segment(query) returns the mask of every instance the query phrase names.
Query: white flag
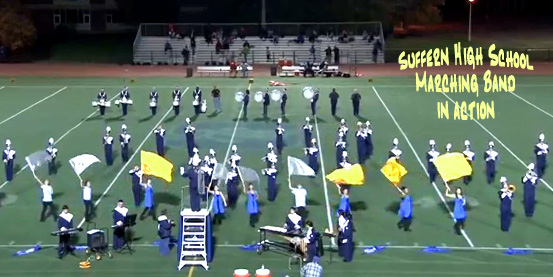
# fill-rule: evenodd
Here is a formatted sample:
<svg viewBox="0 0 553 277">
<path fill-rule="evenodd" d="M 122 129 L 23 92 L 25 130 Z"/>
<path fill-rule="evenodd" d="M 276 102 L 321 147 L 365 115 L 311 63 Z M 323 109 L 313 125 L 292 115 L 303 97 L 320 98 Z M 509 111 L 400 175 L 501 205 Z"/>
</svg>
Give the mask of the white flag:
<svg viewBox="0 0 553 277">
<path fill-rule="evenodd" d="M 288 169 L 289 175 L 311 176 L 315 176 L 316 175 L 313 169 L 300 159 L 288 156 Z"/>
<path fill-rule="evenodd" d="M 93 155 L 89 154 L 82 154 L 80 155 L 75 157 L 69 160 L 69 162 L 76 174 L 80 176 L 81 173 L 92 164 L 100 161 L 98 158 Z"/>
<path fill-rule="evenodd" d="M 28 165 L 32 172 L 34 172 L 35 168 L 40 166 L 43 164 L 47 163 L 50 158 L 50 155 L 44 150 L 40 150 L 38 151 L 33 153 L 26 157 L 25 158 L 26 161 Z"/>
</svg>

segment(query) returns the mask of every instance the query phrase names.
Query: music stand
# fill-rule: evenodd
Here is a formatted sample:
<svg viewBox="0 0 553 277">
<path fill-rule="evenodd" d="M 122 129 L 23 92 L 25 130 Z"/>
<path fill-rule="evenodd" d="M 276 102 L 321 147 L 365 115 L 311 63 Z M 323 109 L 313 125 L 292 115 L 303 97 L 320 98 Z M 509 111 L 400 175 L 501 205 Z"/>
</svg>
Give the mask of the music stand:
<svg viewBox="0 0 553 277">
<path fill-rule="evenodd" d="M 129 254 L 133 255 L 131 254 L 135 251 L 132 248 L 133 235 L 132 226 L 136 225 L 137 214 L 130 214 L 125 217 L 123 222 L 124 234 L 124 242 L 122 247 L 121 248 L 120 253 L 124 251 L 124 250 L 128 250 Z"/>
</svg>

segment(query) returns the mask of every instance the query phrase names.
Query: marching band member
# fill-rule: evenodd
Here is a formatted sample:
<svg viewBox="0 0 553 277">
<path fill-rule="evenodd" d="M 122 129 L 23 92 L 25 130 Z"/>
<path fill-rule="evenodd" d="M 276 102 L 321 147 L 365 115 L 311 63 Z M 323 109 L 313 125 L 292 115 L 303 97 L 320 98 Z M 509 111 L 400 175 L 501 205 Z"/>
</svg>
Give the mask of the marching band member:
<svg viewBox="0 0 553 277">
<path fill-rule="evenodd" d="M 190 202 L 190 206 L 192 211 L 201 211 L 201 198 L 199 194 L 199 189 L 198 185 L 200 182 L 199 178 L 204 177 L 199 175 L 199 165 L 200 161 L 198 157 L 198 159 L 192 159 L 191 165 L 187 170 L 183 167 L 180 168 L 181 176 L 188 178 L 190 182 L 189 187 Z"/>
<path fill-rule="evenodd" d="M 290 210 L 289 214 L 287 215 L 285 223 L 285 227 L 288 233 L 301 233 L 301 226 L 303 226 L 303 223 L 301 215 L 300 217 L 296 212 L 296 210 L 293 206 Z"/>
<path fill-rule="evenodd" d="M 160 124 L 154 131 L 154 133 L 156 137 L 156 147 L 158 155 L 163 157 L 164 155 L 164 146 L 165 128 L 164 130 Z"/>
<path fill-rule="evenodd" d="M 310 104 L 313 117 L 314 116 L 316 115 L 316 108 L 317 102 L 319 98 L 319 89 L 315 89 L 314 94 L 314 95 L 310 100 Z"/>
<path fill-rule="evenodd" d="M 496 162 L 498 158 L 498 154 L 499 153 L 494 150 L 494 142 L 490 141 L 488 145 L 488 149 L 484 153 L 484 159 L 486 163 L 486 172 L 487 180 L 488 184 L 492 184 L 494 180 L 496 172 L 495 167 Z"/>
<path fill-rule="evenodd" d="M 268 194 L 268 200 L 272 202 L 276 199 L 277 193 L 277 187 L 276 183 L 277 173 L 276 164 L 272 163 L 270 167 L 271 168 L 266 168 L 262 170 L 262 174 L 267 176 L 267 180 L 268 190 L 267 188 Z"/>
<path fill-rule="evenodd" d="M 306 221 L 305 225 L 306 225 L 308 229 L 307 228 L 306 236 L 303 238 L 305 243 L 307 247 L 306 259 L 304 260 L 307 262 L 311 262 L 316 255 L 317 251 L 317 239 L 319 235 L 315 230 L 314 227 L 313 223 L 310 221 Z"/>
<path fill-rule="evenodd" d="M 199 152 L 198 148 L 194 147 L 192 151 L 193 151 L 193 155 L 192 156 L 189 160 L 188 164 L 191 165 L 195 163 L 198 164 L 202 161 L 201 160 L 199 157 Z"/>
<path fill-rule="evenodd" d="M 125 229 L 124 222 L 126 217 L 128 213 L 128 208 L 124 207 L 124 203 L 123 200 L 118 200 L 117 205 L 112 212 L 112 216 L 114 228 L 113 235 L 113 242 L 112 247 L 114 250 L 118 250 L 122 248 L 125 243 Z"/>
<path fill-rule="evenodd" d="M 41 223 L 42 222 L 46 219 L 47 215 L 47 210 L 48 212 L 48 217 L 50 213 L 53 217 L 55 221 L 56 219 L 56 214 L 55 207 L 53 204 L 53 189 L 49 182 L 48 178 L 43 182 L 35 176 L 34 176 L 37 181 L 42 192 L 42 209 L 40 219 Z"/>
<path fill-rule="evenodd" d="M 347 188 L 343 188 L 338 184 L 336 184 L 340 196 L 340 200 L 338 208 L 338 210 L 341 210 L 347 213 L 351 213 L 351 209 L 349 199 L 349 191 Z"/>
<path fill-rule="evenodd" d="M 152 114 L 152 116 L 156 115 L 157 110 L 158 98 L 158 93 L 156 89 L 155 90 L 155 86 L 150 93 L 149 97 L 150 103 L 150 107 Z"/>
<path fill-rule="evenodd" d="M 342 161 L 340 162 L 338 167 L 341 168 L 346 168 L 346 169 L 350 167 L 351 165 L 351 164 L 348 159 L 348 154 L 346 150 L 342 151 Z"/>
<path fill-rule="evenodd" d="M 346 143 L 343 138 L 343 134 L 344 133 L 340 132 L 338 134 L 338 140 L 335 145 L 336 149 L 336 159 L 337 167 L 340 167 L 340 163 L 342 162 L 343 158 L 342 152 L 346 151 Z"/>
<path fill-rule="evenodd" d="M 367 151 L 365 157 L 370 159 L 373 153 L 373 149 L 372 136 L 373 131 L 371 127 L 371 125 L 369 121 L 366 121 L 365 124 L 366 142 L 366 149 Z"/>
<path fill-rule="evenodd" d="M 203 173 L 204 182 L 205 186 L 205 191 L 202 196 L 203 196 L 202 199 L 205 200 L 207 199 L 207 194 L 209 190 L 209 186 L 211 185 L 214 168 L 211 167 L 210 160 L 209 156 L 206 155 L 203 160 L 201 164 L 200 168 Z"/>
<path fill-rule="evenodd" d="M 120 93 L 120 102 L 122 109 L 122 115 L 125 116 L 127 115 L 128 103 L 127 101 L 131 99 L 130 93 L 128 87 L 124 87 L 122 91 Z"/>
<path fill-rule="evenodd" d="M 285 116 L 285 109 L 288 96 L 287 95 L 287 88 L 284 88 L 281 98 L 280 102 L 281 102 L 280 106 L 281 112 L 281 114 L 284 118 Z"/>
<path fill-rule="evenodd" d="M 202 93 L 200 88 L 199 87 L 197 85 L 193 92 L 192 97 L 193 95 L 193 104 L 194 110 L 196 115 L 200 114 L 200 105 L 202 101 Z"/>
<path fill-rule="evenodd" d="M 189 157 L 192 157 L 193 155 L 193 150 L 195 147 L 195 141 L 194 136 L 195 138 L 195 132 L 196 128 L 194 126 L 193 127 L 189 118 L 185 118 L 187 119 L 185 120 L 187 125 L 184 130 L 185 136 L 186 136 L 187 148 Z"/>
<path fill-rule="evenodd" d="M 83 203 L 84 203 L 85 208 L 85 213 L 84 217 L 86 222 L 90 222 L 92 218 L 94 211 L 94 206 L 92 202 L 92 190 L 90 181 L 86 180 L 82 182 L 81 181 Z"/>
<path fill-rule="evenodd" d="M 105 110 L 106 108 L 104 104 L 103 103 L 107 102 L 107 95 L 103 88 L 98 93 L 97 97 L 98 105 L 98 106 L 100 113 L 101 116 L 105 115 Z"/>
<path fill-rule="evenodd" d="M 343 135 L 344 142 L 345 141 L 347 141 L 347 134 L 349 130 L 349 129 L 345 120 L 345 119 L 342 118 L 340 122 L 340 125 L 337 132 L 340 133 L 340 131 Z"/>
<path fill-rule="evenodd" d="M 55 146 L 54 144 L 54 140 L 53 138 L 49 138 L 48 143 L 48 147 L 47 145 L 46 151 L 49 156 L 48 165 L 48 171 L 49 175 L 51 175 L 57 173 L 56 162 L 56 158 L 58 150 Z"/>
<path fill-rule="evenodd" d="M 144 190 L 144 205 L 145 209 L 143 211 L 140 216 L 140 220 L 144 220 L 144 216 L 148 213 L 148 215 L 151 215 L 153 220 L 157 219 L 156 218 L 155 213 L 154 195 L 153 188 L 151 182 L 151 178 L 148 178 L 147 182 L 140 184 L 143 186 Z"/>
<path fill-rule="evenodd" d="M 427 170 L 429 177 L 431 183 L 435 182 L 435 179 L 437 175 L 437 169 L 434 163 L 436 159 L 440 154 L 435 148 L 435 141 L 430 139 L 429 144 L 430 148 L 426 155 L 427 163 Z"/>
<path fill-rule="evenodd" d="M 506 177 L 501 177 L 500 180 L 502 187 L 500 191 L 498 192 L 500 200 L 500 216 L 501 230 L 504 232 L 508 232 L 511 224 L 512 214 L 511 206 L 512 202 L 513 192 L 509 188 Z"/>
<path fill-rule="evenodd" d="M 390 149 L 388 158 L 395 157 L 399 160 L 401 159 L 402 152 L 403 151 L 398 148 L 398 144 L 399 142 L 397 138 L 394 138 L 393 141 L 393 146 L 391 150 Z"/>
<path fill-rule="evenodd" d="M 352 224 L 351 219 L 349 215 L 343 211 L 339 211 L 340 216 L 339 219 L 339 232 L 338 236 L 339 244 L 339 253 L 343 258 L 343 262 L 351 262 L 352 260 L 354 247 L 352 239 L 353 239 Z"/>
<path fill-rule="evenodd" d="M 137 164 L 134 168 L 129 171 L 130 176 L 131 174 L 132 182 L 132 190 L 135 206 L 136 207 L 140 207 L 142 200 L 141 196 L 142 186 L 141 187 L 143 173 L 138 165 Z"/>
<path fill-rule="evenodd" d="M 171 229 L 175 224 L 173 221 L 168 219 L 165 213 L 165 211 L 162 211 L 162 214 L 157 218 L 158 224 L 158 234 L 160 238 L 160 246 L 159 251 L 160 255 L 169 255 L 170 251 L 170 247 L 169 245 L 171 241 L 172 238 L 171 233 Z"/>
<path fill-rule="evenodd" d="M 227 173 L 226 183 L 227 189 L 227 194 L 230 206 L 233 207 L 235 206 L 238 198 L 238 182 L 239 184 L 238 170 L 236 166 L 231 166 L 231 170 Z"/>
<path fill-rule="evenodd" d="M 537 144 L 536 144 L 534 148 L 534 152 L 536 156 L 536 171 L 538 178 L 542 178 L 547 165 L 547 161 L 546 161 L 548 153 L 548 144 L 544 141 L 545 137 L 543 133 L 542 133 L 540 134 L 539 135 L 539 140 Z"/>
<path fill-rule="evenodd" d="M 336 116 L 336 109 L 339 97 L 339 95 L 336 91 L 334 87 L 329 95 L 331 107 L 331 112 L 332 116 Z"/>
<path fill-rule="evenodd" d="M 247 113 L 248 109 L 249 99 L 250 91 L 248 90 L 246 90 L 243 101 L 243 106 L 244 118 L 247 118 Z"/>
<path fill-rule="evenodd" d="M 111 166 L 113 163 L 113 150 L 112 152 L 113 137 L 110 136 L 111 128 L 107 125 L 105 134 L 103 138 L 103 142 L 105 158 L 107 166 Z"/>
<path fill-rule="evenodd" d="M 214 86 L 212 93 L 214 108 L 214 112 L 217 113 L 223 112 L 222 111 L 221 104 L 221 100 L 220 95 L 221 93 L 217 86 Z"/>
<path fill-rule="evenodd" d="M 240 160 L 241 160 L 241 156 L 237 154 L 237 146 L 235 145 L 234 144 L 231 148 L 233 153 L 231 155 L 229 159 L 229 165 L 230 163 L 231 167 L 235 167 L 239 166 Z"/>
<path fill-rule="evenodd" d="M 275 130 L 276 136 L 276 146 L 278 155 L 281 155 L 284 144 L 283 139 L 283 134 L 285 133 L 285 129 L 282 126 L 282 119 L 280 118 L 278 118 L 277 122 L 277 126 Z"/>
<path fill-rule="evenodd" d="M 454 230 L 457 235 L 461 235 L 461 232 L 464 228 L 466 217 L 465 204 L 466 206 L 466 199 L 460 187 L 455 188 L 455 193 L 450 193 L 450 187 L 446 185 L 446 190 L 445 194 L 447 197 L 454 198 L 454 207 L 453 214 L 455 221 Z"/>
<path fill-rule="evenodd" d="M 73 214 L 69 213 L 69 209 L 67 205 L 62 206 L 62 211 L 59 215 L 57 222 L 58 230 L 63 232 L 73 228 Z M 75 256 L 74 252 L 75 248 L 71 245 L 71 237 L 69 233 L 64 233 L 59 235 L 58 256 L 61 260 L 65 255 L 68 252 Z"/>
<path fill-rule="evenodd" d="M 270 102 L 269 89 L 267 88 L 264 93 L 263 96 L 263 117 L 265 118 L 267 117 L 267 113 L 268 107 L 270 104 Z"/>
<path fill-rule="evenodd" d="M 11 140 L 7 138 L 6 143 L 6 149 L 3 151 L 2 158 L 5 165 L 5 169 L 6 179 L 7 181 L 11 181 L 13 178 L 14 160 L 16 156 L 16 151 L 11 148 Z"/>
<path fill-rule="evenodd" d="M 276 154 L 274 152 L 274 148 L 272 143 L 270 141 L 268 144 L 268 152 L 266 156 L 261 159 L 267 162 L 267 167 L 271 167 L 272 164 L 276 164 L 278 160 L 278 158 Z"/>
<path fill-rule="evenodd" d="M 475 153 L 470 149 L 470 142 L 469 140 L 465 140 L 465 150 L 463 151 L 463 155 L 464 155 L 467 161 L 471 167 L 472 169 L 472 165 L 475 157 Z M 471 175 L 463 177 L 463 182 L 467 185 L 469 184 L 472 179 L 472 172 Z"/>
<path fill-rule="evenodd" d="M 131 139 L 131 135 L 127 133 L 127 126 L 124 124 L 122 124 L 122 133 L 121 133 L 119 138 L 121 146 L 121 154 L 123 162 L 127 162 L 129 159 L 129 144 Z"/>
<path fill-rule="evenodd" d="M 211 170 L 210 183 L 211 183 L 214 177 L 213 174 L 215 170 L 217 163 L 216 152 L 212 149 L 210 149 L 209 152 L 210 154 L 208 164 L 209 168 L 211 168 Z"/>
<path fill-rule="evenodd" d="M 353 108 L 353 112 L 354 116 L 359 116 L 359 109 L 361 97 L 357 89 L 354 89 L 351 97 Z"/>
<path fill-rule="evenodd" d="M 452 148 L 452 144 L 451 143 L 447 143 L 446 146 L 446 150 L 445 151 L 446 153 L 450 153 Z"/>
<path fill-rule="evenodd" d="M 247 196 L 246 205 L 246 210 L 249 215 L 249 223 L 251 227 L 254 227 L 258 220 L 258 216 L 259 212 L 258 207 L 258 195 L 254 188 L 252 184 L 249 184 L 247 191 L 245 192 Z"/>
<path fill-rule="evenodd" d="M 227 203 L 223 194 L 220 190 L 217 184 L 213 186 L 213 191 L 209 191 L 213 196 L 212 204 L 211 209 L 213 213 L 213 224 L 221 224 L 222 220 L 224 217 L 225 207 L 227 207 Z"/>
<path fill-rule="evenodd" d="M 398 229 L 402 229 L 407 232 L 407 231 L 411 231 L 410 227 L 412 220 L 412 200 L 407 187 L 401 187 L 400 190 L 401 195 L 401 199 L 400 206 L 398 212 L 398 216 L 400 217 L 400 221 L 397 224 Z"/>
<path fill-rule="evenodd" d="M 296 188 L 292 187 L 291 182 L 289 182 L 289 188 L 294 196 L 294 207 L 297 214 L 303 218 L 306 218 L 307 213 L 306 208 L 307 194 L 307 190 L 300 185 L 299 183 Z"/>
<path fill-rule="evenodd" d="M 311 141 L 311 147 L 307 148 L 304 149 L 305 153 L 307 157 L 307 163 L 315 172 L 316 175 L 318 171 L 318 155 L 319 149 L 318 151 L 317 143 L 315 138 L 314 137 Z"/>
<path fill-rule="evenodd" d="M 178 116 L 180 112 L 180 100 L 182 96 L 182 93 L 180 89 L 176 86 L 172 93 L 173 104 L 173 108 L 175 116 Z"/>
<path fill-rule="evenodd" d="M 523 201 L 525 213 L 526 217 L 532 217 L 534 212 L 535 204 L 535 191 L 537 183 L 538 177 L 534 170 L 534 164 L 532 163 L 528 165 L 528 170 L 524 177 L 522 178 L 522 182 L 524 186 L 523 195 Z"/>
<path fill-rule="evenodd" d="M 365 160 L 365 156 L 367 152 L 366 148 L 366 144 L 367 134 L 363 127 L 363 123 L 359 122 L 357 123 L 358 129 L 355 135 L 356 137 L 357 147 L 358 161 L 361 165 Z"/>
<path fill-rule="evenodd" d="M 306 117 L 306 122 L 302 127 L 304 135 L 304 139 L 305 145 L 306 148 L 310 147 L 311 143 L 312 134 L 313 130 L 313 126 L 310 124 L 310 120 L 309 117 Z"/>
</svg>

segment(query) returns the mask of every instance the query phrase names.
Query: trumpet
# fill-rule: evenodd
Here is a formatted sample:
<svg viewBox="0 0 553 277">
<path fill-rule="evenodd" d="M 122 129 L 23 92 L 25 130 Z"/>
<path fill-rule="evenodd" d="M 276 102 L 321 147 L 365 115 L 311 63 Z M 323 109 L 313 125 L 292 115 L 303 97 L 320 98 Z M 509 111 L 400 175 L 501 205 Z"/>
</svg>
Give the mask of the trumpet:
<svg viewBox="0 0 553 277">
<path fill-rule="evenodd" d="M 508 186 L 508 190 L 513 193 L 516 191 L 516 187 L 514 185 L 510 184 Z"/>
</svg>

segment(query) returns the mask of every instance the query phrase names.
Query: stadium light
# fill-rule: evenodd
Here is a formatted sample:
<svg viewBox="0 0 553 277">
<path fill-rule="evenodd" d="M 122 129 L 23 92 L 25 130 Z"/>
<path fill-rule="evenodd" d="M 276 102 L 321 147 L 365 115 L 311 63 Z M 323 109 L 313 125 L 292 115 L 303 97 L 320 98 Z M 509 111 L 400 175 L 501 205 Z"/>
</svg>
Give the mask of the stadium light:
<svg viewBox="0 0 553 277">
<path fill-rule="evenodd" d="M 471 41 L 471 37 L 472 21 L 472 4 L 475 3 L 475 0 L 468 0 L 469 4 L 469 22 L 468 39 L 469 43 Z"/>
</svg>

